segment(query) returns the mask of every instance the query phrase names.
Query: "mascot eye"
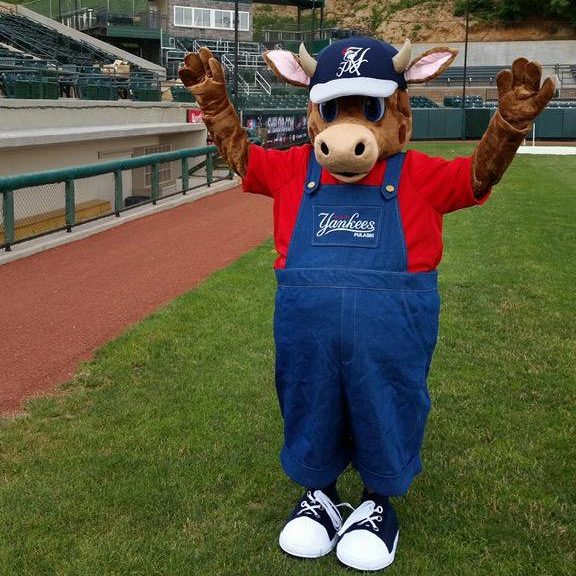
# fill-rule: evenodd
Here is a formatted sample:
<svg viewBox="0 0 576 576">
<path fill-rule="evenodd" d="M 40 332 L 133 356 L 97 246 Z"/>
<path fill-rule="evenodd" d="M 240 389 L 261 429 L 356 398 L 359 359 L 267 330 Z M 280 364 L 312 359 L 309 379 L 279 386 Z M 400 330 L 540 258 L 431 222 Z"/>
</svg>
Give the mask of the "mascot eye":
<svg viewBox="0 0 576 576">
<path fill-rule="evenodd" d="M 385 102 L 384 98 L 367 97 L 364 102 L 363 108 L 365 116 L 369 121 L 373 122 L 377 122 L 383 118 L 385 110 Z"/>
<path fill-rule="evenodd" d="M 319 111 L 320 115 L 324 121 L 328 122 L 332 122 L 337 117 L 339 109 L 337 99 L 333 99 L 319 104 Z"/>
</svg>

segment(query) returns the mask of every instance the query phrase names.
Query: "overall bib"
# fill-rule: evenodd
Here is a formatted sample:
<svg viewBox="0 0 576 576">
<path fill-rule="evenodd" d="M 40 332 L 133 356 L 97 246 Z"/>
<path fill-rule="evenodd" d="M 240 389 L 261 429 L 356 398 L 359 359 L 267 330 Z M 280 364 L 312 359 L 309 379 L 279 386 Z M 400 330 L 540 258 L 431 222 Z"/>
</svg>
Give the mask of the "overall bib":
<svg viewBox="0 0 576 576">
<path fill-rule="evenodd" d="M 383 495 L 402 495 L 407 491 L 414 477 L 422 469 L 419 454 L 430 404 L 426 380 L 437 337 L 439 305 L 436 272 L 407 273 L 407 257 L 397 195 L 404 154 L 398 154 L 388 159 L 382 186 L 320 184 L 321 168 L 312 151 L 300 210 L 288 251 L 286 269 L 277 271 L 278 286 L 274 324 L 276 351 L 276 384 L 284 425 L 285 440 L 280 459 L 287 475 L 304 487 L 321 488 L 333 482 L 350 463 L 357 469 L 367 487 Z"/>
</svg>

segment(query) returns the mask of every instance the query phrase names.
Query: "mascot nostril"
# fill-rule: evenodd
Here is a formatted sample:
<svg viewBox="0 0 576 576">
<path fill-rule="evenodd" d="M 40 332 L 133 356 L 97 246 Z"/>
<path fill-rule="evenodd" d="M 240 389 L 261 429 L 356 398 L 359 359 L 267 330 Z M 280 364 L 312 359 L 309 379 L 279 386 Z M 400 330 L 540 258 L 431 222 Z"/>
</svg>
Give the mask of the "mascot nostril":
<svg viewBox="0 0 576 576">
<path fill-rule="evenodd" d="M 294 557 L 315 558 L 335 551 L 344 565 L 363 571 L 383 569 L 394 561 L 398 539 L 398 520 L 388 496 L 403 496 L 421 469 L 420 451 L 430 404 L 426 383 L 438 332 L 439 299 L 436 270 L 442 258 L 442 218 L 450 212 L 483 203 L 505 171 L 534 120 L 554 95 L 554 82 L 549 78 L 540 87 L 541 67 L 522 58 L 497 75 L 499 106 L 472 155 L 445 160 L 415 150 L 401 151 L 410 139 L 412 122 L 407 85 L 425 83 L 440 75 L 454 59 L 457 51 L 443 47 L 430 48 L 412 60 L 409 41 L 400 50 L 379 40 L 362 37 L 337 41 L 323 49 L 315 60 L 302 45 L 298 55 L 282 49 L 265 52 L 264 59 L 281 80 L 309 90 L 307 126 L 311 142 L 284 150 L 268 150 L 250 142 L 227 95 L 224 72 L 207 47 L 187 56 L 180 74 L 201 107 L 205 123 L 224 159 L 243 178 L 243 190 L 271 197 L 274 204 L 274 238 L 278 257 L 275 264 L 278 284 L 274 325 L 276 352 L 276 387 L 284 421 L 285 444 L 280 459 L 287 475 L 306 489 L 280 535 L 279 546 Z M 363 502 L 343 523 L 335 481 L 352 463 L 365 486 Z"/>
</svg>

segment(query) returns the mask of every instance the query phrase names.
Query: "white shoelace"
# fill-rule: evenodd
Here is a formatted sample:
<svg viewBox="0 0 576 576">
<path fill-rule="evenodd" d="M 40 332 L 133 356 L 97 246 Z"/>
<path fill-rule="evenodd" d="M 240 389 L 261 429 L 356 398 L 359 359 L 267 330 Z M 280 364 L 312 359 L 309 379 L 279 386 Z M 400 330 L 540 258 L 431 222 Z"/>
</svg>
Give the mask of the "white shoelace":
<svg viewBox="0 0 576 576">
<path fill-rule="evenodd" d="M 348 503 L 334 504 L 331 499 L 320 490 L 317 490 L 313 492 L 307 492 L 307 497 L 310 503 L 306 500 L 302 501 L 301 506 L 302 508 L 297 515 L 304 513 L 311 512 L 315 517 L 319 517 L 318 510 L 325 509 L 335 529 L 338 530 L 342 524 L 342 517 L 338 507 L 347 507 L 353 510 L 353 507 Z"/>
<path fill-rule="evenodd" d="M 378 533 L 379 529 L 376 525 L 376 522 L 382 521 L 382 516 L 383 508 L 380 506 L 376 506 L 375 501 L 369 500 L 364 502 L 352 512 L 338 532 L 338 536 L 342 536 L 353 524 L 364 525 L 371 525 L 372 529 Z"/>
</svg>

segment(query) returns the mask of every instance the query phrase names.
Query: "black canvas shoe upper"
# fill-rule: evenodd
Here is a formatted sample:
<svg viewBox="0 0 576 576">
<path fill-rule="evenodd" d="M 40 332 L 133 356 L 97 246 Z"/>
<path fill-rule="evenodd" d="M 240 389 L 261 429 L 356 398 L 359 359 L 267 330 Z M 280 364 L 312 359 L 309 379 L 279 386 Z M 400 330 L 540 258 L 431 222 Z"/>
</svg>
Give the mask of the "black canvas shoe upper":
<svg viewBox="0 0 576 576">
<path fill-rule="evenodd" d="M 332 540 L 342 525 L 342 517 L 337 507 L 344 504 L 335 505 L 329 497 L 320 490 L 316 490 L 313 492 L 309 490 L 303 496 L 293 510 L 288 520 L 289 521 L 299 517 L 306 516 L 321 524 L 326 529 L 329 539 Z"/>
<path fill-rule="evenodd" d="M 366 530 L 374 534 L 383 541 L 390 553 L 394 547 L 394 542 L 398 533 L 398 523 L 396 514 L 394 509 L 390 502 L 386 499 L 378 499 L 377 501 L 373 500 L 366 500 L 351 514 L 338 532 L 339 536 L 357 530 Z"/>
</svg>

